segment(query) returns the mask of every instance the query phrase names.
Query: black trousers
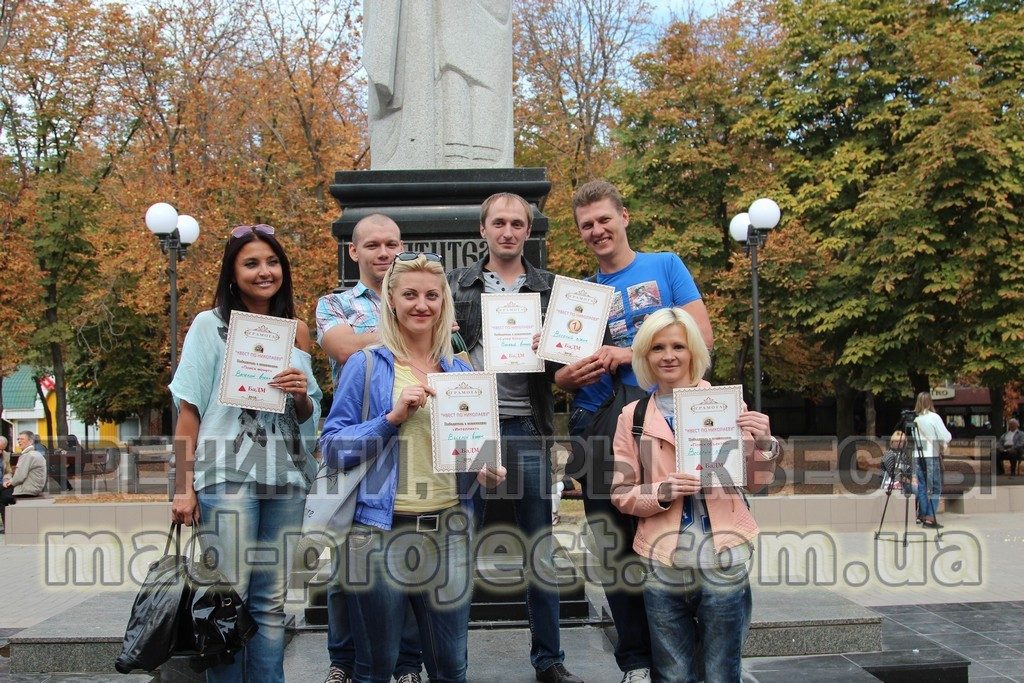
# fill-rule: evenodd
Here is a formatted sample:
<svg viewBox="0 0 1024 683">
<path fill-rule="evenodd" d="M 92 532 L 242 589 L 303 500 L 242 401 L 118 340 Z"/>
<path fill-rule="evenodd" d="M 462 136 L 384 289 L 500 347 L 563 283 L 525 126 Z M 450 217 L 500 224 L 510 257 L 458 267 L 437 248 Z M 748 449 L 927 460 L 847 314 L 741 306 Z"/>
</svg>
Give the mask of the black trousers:
<svg viewBox="0 0 1024 683">
<path fill-rule="evenodd" d="M 14 504 L 15 501 L 13 491 L 15 487 L 0 486 L 0 520 L 5 521 L 5 509 L 7 505 Z"/>
</svg>

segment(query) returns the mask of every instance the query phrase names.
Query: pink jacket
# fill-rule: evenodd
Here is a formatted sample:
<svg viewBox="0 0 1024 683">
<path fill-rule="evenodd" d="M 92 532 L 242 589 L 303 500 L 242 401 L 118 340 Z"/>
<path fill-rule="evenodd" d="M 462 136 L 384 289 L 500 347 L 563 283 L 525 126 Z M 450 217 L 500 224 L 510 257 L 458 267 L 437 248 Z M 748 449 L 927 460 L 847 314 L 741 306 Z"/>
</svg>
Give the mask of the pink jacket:
<svg viewBox="0 0 1024 683">
<path fill-rule="evenodd" d="M 643 432 L 644 448 L 644 480 L 641 485 L 636 480 L 639 471 L 636 439 L 632 432 L 635 402 L 625 406 L 619 417 L 613 445 L 615 460 L 611 494 L 613 503 L 623 512 L 641 518 L 632 548 L 642 557 L 650 558 L 669 566 L 673 565 L 671 557 L 677 546 L 683 505 L 682 497 L 675 500 L 665 509 L 657 499 L 657 486 L 670 474 L 676 471 L 675 436 L 653 398 L 648 403 Z M 716 553 L 752 540 L 760 531 L 739 491 L 734 488 L 706 488 L 703 494 L 709 516 Z M 775 460 L 766 460 L 750 439 L 744 439 L 744 449 L 748 454 L 747 470 L 752 489 L 771 482 Z M 710 386 L 706 381 L 699 386 Z"/>
</svg>

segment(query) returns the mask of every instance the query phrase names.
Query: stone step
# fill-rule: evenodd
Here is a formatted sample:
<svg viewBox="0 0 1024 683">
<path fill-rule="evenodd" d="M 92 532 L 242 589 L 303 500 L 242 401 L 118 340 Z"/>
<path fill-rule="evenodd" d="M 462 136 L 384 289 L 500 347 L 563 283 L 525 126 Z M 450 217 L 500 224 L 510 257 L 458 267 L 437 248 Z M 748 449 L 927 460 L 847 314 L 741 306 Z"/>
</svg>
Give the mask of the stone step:
<svg viewBox="0 0 1024 683">
<path fill-rule="evenodd" d="M 855 604 L 823 588 L 802 586 L 798 587 L 755 587 L 751 630 L 744 649 L 745 656 L 791 656 L 851 652 L 875 652 L 881 649 L 881 616 Z M 25 674 L 60 671 L 65 672 L 113 672 L 113 662 L 119 653 L 128 616 L 135 593 L 119 592 L 99 595 L 35 626 L 12 635 L 10 639 L 11 674 Z M 582 601 L 574 600 L 562 608 L 570 611 L 566 626 L 579 626 L 584 618 L 603 614 L 598 606 L 588 607 L 588 617 L 582 617 Z M 476 626 L 480 630 L 494 630 L 498 625 L 499 619 L 484 619 Z M 510 610 L 510 606 L 491 603 L 499 610 Z M 590 592 L 592 601 L 601 594 L 598 589 Z M 519 625 L 526 622 L 523 618 L 504 625 Z M 609 628 L 609 637 L 614 639 L 614 628 Z"/>
<path fill-rule="evenodd" d="M 98 595 L 37 624 L 10 636 L 10 674 L 15 675 L 50 673 L 111 673 L 110 680 L 144 683 L 153 680 L 153 675 L 142 672 L 133 672 L 130 677 L 117 673 L 113 665 L 121 650 L 127 621 L 136 596 L 136 592 L 111 592 Z M 197 676 L 189 669 L 187 658 L 175 658 L 160 668 L 160 683 L 188 683 L 205 680 L 205 676 Z M 294 615 L 286 615 L 289 637 L 294 631 Z"/>
<path fill-rule="evenodd" d="M 791 683 L 795 681 L 842 681 L 846 683 L 881 681 L 885 683 L 919 683 L 923 682 L 968 683 L 970 660 L 950 650 L 925 641 L 920 649 L 803 657 L 773 657 L 744 659 L 745 681 L 760 683 Z"/>
</svg>

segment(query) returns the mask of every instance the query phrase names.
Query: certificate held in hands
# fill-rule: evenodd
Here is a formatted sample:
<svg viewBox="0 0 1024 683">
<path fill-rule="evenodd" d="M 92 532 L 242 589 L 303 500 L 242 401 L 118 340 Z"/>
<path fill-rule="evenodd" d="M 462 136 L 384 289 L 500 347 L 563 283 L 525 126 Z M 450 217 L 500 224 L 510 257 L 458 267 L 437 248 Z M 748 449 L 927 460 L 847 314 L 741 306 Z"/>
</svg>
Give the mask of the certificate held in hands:
<svg viewBox="0 0 1024 683">
<path fill-rule="evenodd" d="M 742 385 L 727 385 L 723 386 L 700 388 L 677 388 L 673 390 L 675 410 L 675 424 L 677 467 L 679 472 L 700 474 L 702 487 L 741 487 L 746 485 L 746 462 L 743 454 L 741 429 L 736 425 L 742 403 Z"/>
<path fill-rule="evenodd" d="M 433 471 L 438 473 L 475 472 L 487 465 L 497 468 L 501 463 L 496 377 L 493 373 L 479 372 L 457 372 L 453 373 L 432 373 L 427 375 L 427 384 L 437 392 L 430 402 L 430 407 Z"/>
<path fill-rule="evenodd" d="M 593 354 L 602 346 L 612 298 L 615 292 L 613 287 L 559 276 L 555 276 L 537 354 L 540 358 L 565 364 L 570 364 Z"/>
<path fill-rule="evenodd" d="M 533 335 L 541 330 L 541 302 L 539 293 L 519 293 L 515 294 L 481 294 L 481 300 L 483 333 L 484 371 L 499 373 L 527 373 L 544 371 L 544 363 L 532 349 Z"/>
<path fill-rule="evenodd" d="M 297 326 L 297 320 L 237 311 L 232 311 L 226 341 L 226 353 L 219 382 L 218 402 L 223 405 L 279 413 L 285 412 L 286 393 L 269 385 L 270 380 L 289 366 L 291 349 L 294 343 Z"/>
</svg>

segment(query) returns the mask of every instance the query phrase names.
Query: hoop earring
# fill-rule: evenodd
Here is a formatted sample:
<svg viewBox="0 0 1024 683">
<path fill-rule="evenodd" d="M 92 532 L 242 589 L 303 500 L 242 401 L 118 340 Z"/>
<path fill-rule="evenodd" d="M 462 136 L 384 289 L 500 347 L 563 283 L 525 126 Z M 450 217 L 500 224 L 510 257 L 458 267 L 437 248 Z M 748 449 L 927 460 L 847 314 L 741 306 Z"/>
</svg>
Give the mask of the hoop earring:
<svg viewBox="0 0 1024 683">
<path fill-rule="evenodd" d="M 234 282 L 230 282 L 232 283 L 229 283 L 229 293 L 233 296 L 238 297 L 239 295 L 236 284 Z"/>
</svg>

